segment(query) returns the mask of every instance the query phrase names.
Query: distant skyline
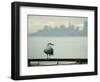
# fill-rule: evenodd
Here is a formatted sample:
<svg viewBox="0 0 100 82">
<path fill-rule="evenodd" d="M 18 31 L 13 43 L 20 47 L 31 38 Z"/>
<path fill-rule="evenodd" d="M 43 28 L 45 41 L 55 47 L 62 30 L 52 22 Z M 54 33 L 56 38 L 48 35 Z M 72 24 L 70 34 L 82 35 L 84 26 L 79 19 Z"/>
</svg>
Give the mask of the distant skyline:
<svg viewBox="0 0 100 82">
<path fill-rule="evenodd" d="M 85 17 L 75 17 L 61 16 L 49 16 L 35 15 L 28 15 L 27 19 L 28 21 L 28 34 L 30 34 L 35 33 L 41 30 L 44 30 L 45 26 L 50 26 L 51 30 L 52 29 L 56 28 L 54 27 L 58 28 L 63 25 L 66 29 L 67 28 L 69 27 L 70 29 L 70 25 L 73 25 L 75 27 L 72 29 L 76 29 L 77 26 L 78 28 L 79 29 L 77 30 L 82 31 L 84 27 L 84 22 L 87 22 L 87 19 L 89 18 Z"/>
<path fill-rule="evenodd" d="M 67 27 L 64 25 L 58 26 L 60 27 L 54 26 L 56 27 L 50 27 L 52 26 L 48 25 L 50 26 L 46 25 L 43 27 L 45 28 L 36 32 L 30 33 L 29 36 L 87 36 L 88 32 L 87 34 L 88 30 L 87 32 L 87 22 L 84 22 L 84 24 L 83 28 L 79 29 L 81 28 L 78 26 L 70 25 L 70 23 L 68 27 Z"/>
</svg>

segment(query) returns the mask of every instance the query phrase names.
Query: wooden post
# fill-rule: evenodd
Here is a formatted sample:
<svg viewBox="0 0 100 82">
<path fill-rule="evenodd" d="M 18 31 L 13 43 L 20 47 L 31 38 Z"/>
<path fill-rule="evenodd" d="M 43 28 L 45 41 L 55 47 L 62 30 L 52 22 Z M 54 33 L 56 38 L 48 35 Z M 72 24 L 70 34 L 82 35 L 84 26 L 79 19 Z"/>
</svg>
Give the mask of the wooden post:
<svg viewBox="0 0 100 82">
<path fill-rule="evenodd" d="M 38 60 L 38 64 L 39 66 L 39 62 Z"/>
<path fill-rule="evenodd" d="M 57 66 L 59 63 L 59 61 L 57 61 Z"/>
</svg>

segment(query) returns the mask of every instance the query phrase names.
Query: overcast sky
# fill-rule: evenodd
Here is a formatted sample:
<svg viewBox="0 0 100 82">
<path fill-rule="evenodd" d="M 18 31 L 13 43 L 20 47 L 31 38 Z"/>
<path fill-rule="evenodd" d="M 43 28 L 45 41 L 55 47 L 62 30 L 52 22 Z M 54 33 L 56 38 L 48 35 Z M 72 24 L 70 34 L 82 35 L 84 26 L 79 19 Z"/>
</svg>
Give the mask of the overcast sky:
<svg viewBox="0 0 100 82">
<path fill-rule="evenodd" d="M 87 22 L 87 17 L 71 17 L 65 16 L 67 17 L 63 16 L 65 17 L 61 16 L 48 16 L 34 15 L 28 15 L 27 19 L 28 21 L 28 33 L 31 33 L 36 32 L 41 29 L 44 29 L 44 26 L 47 25 L 51 26 L 53 28 L 55 27 L 59 27 L 61 25 L 65 25 L 66 27 L 70 26 L 68 25 L 71 24 L 75 26 L 77 26 L 81 28 L 83 28 L 83 25 L 86 20 Z"/>
</svg>

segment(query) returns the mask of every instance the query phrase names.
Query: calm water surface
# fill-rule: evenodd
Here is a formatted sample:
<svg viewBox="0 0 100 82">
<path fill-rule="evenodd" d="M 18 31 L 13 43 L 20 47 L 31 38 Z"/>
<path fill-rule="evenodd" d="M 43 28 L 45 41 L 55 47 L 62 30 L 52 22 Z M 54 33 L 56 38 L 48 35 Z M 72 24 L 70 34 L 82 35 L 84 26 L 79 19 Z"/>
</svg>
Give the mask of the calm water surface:
<svg viewBox="0 0 100 82">
<path fill-rule="evenodd" d="M 88 44 L 87 37 L 28 37 L 28 58 L 32 59 L 47 58 L 47 56 L 43 51 L 45 48 L 47 44 L 48 43 L 50 42 L 54 44 L 53 49 L 54 47 L 54 56 L 50 56 L 49 58 L 87 58 L 88 56 L 88 46 L 87 46 Z"/>
</svg>

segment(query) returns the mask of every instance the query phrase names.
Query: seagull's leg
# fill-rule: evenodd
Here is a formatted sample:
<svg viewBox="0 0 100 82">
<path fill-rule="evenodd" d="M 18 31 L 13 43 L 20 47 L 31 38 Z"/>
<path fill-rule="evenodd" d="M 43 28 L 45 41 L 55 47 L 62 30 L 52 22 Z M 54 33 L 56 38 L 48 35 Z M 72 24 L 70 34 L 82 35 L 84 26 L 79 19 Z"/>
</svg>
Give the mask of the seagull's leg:
<svg viewBox="0 0 100 82">
<path fill-rule="evenodd" d="M 48 58 L 48 53 L 47 55 L 47 60 Z"/>
<path fill-rule="evenodd" d="M 47 54 L 47 59 L 49 59 L 49 54 Z"/>
</svg>

